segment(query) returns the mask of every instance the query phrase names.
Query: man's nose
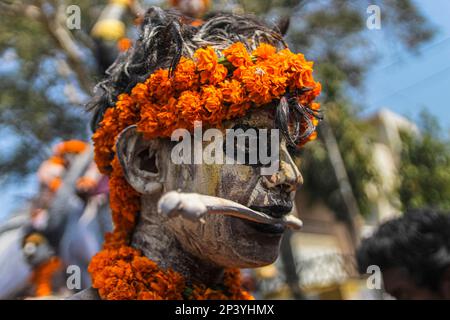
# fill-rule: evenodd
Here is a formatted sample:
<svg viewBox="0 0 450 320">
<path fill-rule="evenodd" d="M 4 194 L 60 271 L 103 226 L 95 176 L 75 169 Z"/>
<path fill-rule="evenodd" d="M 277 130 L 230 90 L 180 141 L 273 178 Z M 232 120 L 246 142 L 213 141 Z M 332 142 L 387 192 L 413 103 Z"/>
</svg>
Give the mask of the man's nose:
<svg viewBox="0 0 450 320">
<path fill-rule="evenodd" d="M 284 146 L 280 147 L 279 160 L 279 166 L 278 171 L 271 175 L 265 177 L 266 186 L 269 188 L 281 187 L 284 191 L 289 192 L 295 191 L 298 185 L 303 184 L 303 178 L 299 170 L 295 164 L 292 158 Z"/>
</svg>

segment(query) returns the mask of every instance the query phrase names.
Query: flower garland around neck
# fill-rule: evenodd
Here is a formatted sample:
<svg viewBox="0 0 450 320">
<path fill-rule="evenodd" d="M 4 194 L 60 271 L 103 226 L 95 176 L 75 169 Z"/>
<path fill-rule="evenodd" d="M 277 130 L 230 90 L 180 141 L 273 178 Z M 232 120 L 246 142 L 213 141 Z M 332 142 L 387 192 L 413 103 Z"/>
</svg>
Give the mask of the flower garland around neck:
<svg viewBox="0 0 450 320">
<path fill-rule="evenodd" d="M 229 299 L 238 300 L 245 300 L 252 299 L 251 295 L 241 289 L 240 280 L 240 273 L 238 269 L 225 270 L 223 285 L 216 288 L 209 288 L 202 284 L 188 284 L 180 274 L 172 270 L 162 270 L 156 263 L 142 255 L 138 250 L 128 246 L 122 246 L 116 250 L 106 249 L 97 254 L 90 266 L 89 270 L 95 277 L 93 280 L 93 287 L 98 289 L 98 293 L 102 299 L 115 300 L 180 300 L 184 299 L 189 300 L 205 300 L 210 299 L 225 300 Z"/>
<path fill-rule="evenodd" d="M 128 245 L 136 220 L 137 214 L 140 210 L 140 196 L 125 180 L 115 149 L 116 138 L 122 130 L 131 125 L 137 125 L 137 130 L 147 138 L 170 137 L 173 130 L 179 128 L 193 129 L 195 120 L 214 127 L 220 127 L 223 121 L 244 116 L 250 108 L 256 108 L 280 98 L 287 93 L 295 92 L 299 103 L 311 110 L 309 117 L 313 124 L 318 125 L 314 115 L 321 107 L 313 100 L 320 94 L 321 85 L 312 78 L 313 63 L 305 60 L 303 54 L 294 54 L 288 49 L 279 50 L 268 44 L 261 44 L 250 54 L 242 42 L 237 42 L 218 53 L 211 47 L 197 49 L 192 59 L 183 57 L 171 75 L 167 69 L 160 69 L 151 74 L 145 82 L 136 84 L 129 94 L 125 93 L 119 95 L 115 106 L 108 108 L 93 137 L 95 152 L 95 160 L 101 172 L 110 176 L 110 204 L 114 226 L 113 232 L 106 235 L 103 250 L 93 257 L 89 267 L 94 286 L 102 299 L 246 299 L 252 297 L 241 289 L 239 270 L 226 270 L 222 290 L 207 288 L 199 283 L 188 287 L 180 274 L 170 270 L 163 271 L 153 262 Z M 314 139 L 317 134 L 313 133 L 300 144 Z"/>
</svg>

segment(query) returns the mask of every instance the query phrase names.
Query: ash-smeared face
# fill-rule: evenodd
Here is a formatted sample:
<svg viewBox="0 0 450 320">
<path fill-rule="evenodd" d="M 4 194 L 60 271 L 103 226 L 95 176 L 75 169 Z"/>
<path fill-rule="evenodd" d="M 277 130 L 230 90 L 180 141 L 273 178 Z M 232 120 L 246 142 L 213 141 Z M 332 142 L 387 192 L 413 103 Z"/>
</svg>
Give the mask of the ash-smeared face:
<svg viewBox="0 0 450 320">
<path fill-rule="evenodd" d="M 164 167 L 163 192 L 175 190 L 182 192 L 197 193 L 232 200 L 255 210 L 278 218 L 291 213 L 296 189 L 302 182 L 302 177 L 289 151 L 284 137 L 280 135 L 278 141 L 277 159 L 278 163 L 277 168 L 268 175 L 263 175 L 264 169 L 273 164 L 262 164 L 259 160 L 255 163 L 251 163 L 249 154 L 245 155 L 245 164 L 236 163 L 232 164 L 211 163 L 193 164 L 175 164 L 169 160 L 175 143 L 167 144 L 163 149 L 164 157 Z M 164 222 L 175 235 L 184 249 L 196 256 L 223 267 L 256 267 L 270 264 L 277 258 L 281 238 L 286 227 L 282 225 L 271 225 L 252 222 L 245 219 L 222 215 L 207 215 L 204 223 L 193 222 L 180 217 L 173 218 Z M 226 122 L 221 130 L 224 136 L 223 149 L 226 155 L 226 129 L 242 129 L 245 133 L 249 129 L 255 129 L 256 133 L 264 129 L 270 130 L 275 129 L 273 111 L 261 108 L 240 119 Z M 246 145 L 245 152 L 250 152 L 255 147 L 251 143 L 257 140 L 253 140 Z M 211 142 L 202 142 L 203 150 L 215 140 Z M 273 146 L 268 146 L 268 154 L 274 150 Z M 258 135 L 257 139 L 262 137 Z"/>
</svg>

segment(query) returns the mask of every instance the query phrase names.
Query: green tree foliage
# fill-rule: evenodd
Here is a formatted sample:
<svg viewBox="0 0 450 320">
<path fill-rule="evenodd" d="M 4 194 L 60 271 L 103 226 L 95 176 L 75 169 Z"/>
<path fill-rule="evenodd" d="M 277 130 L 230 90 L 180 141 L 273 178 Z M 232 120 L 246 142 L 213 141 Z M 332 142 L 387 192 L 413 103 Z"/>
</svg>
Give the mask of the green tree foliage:
<svg viewBox="0 0 450 320">
<path fill-rule="evenodd" d="M 0 6 L 0 57 L 1 61 L 0 74 L 0 129 L 3 141 L 8 141 L 9 148 L 0 154 L 0 178 L 7 181 L 14 177 L 23 176 L 35 171 L 40 162 L 49 155 L 51 146 L 56 142 L 65 139 L 88 139 L 88 116 L 84 111 L 82 106 L 89 94 L 86 84 L 91 84 L 96 77 L 94 56 L 95 48 L 92 40 L 88 35 L 89 31 L 106 1 L 76 1 L 82 12 L 82 29 L 70 31 L 65 28 L 66 7 L 73 3 L 61 1 L 1 1 Z M 65 40 L 73 45 L 71 53 L 65 46 Z M 59 30 L 64 30 L 66 34 L 61 34 Z"/>
<path fill-rule="evenodd" d="M 442 137 L 442 133 L 436 120 L 423 112 L 422 116 L 421 131 L 421 135 L 402 134 L 403 148 L 399 173 L 402 178 L 399 190 L 399 195 L 402 203 L 405 209 L 409 209 L 427 207 L 445 210 L 450 210 L 450 142 L 448 137 Z"/>
<path fill-rule="evenodd" d="M 334 131 L 336 138 L 352 189 L 353 193 L 358 205 L 359 209 L 362 214 L 368 214 L 371 207 L 369 200 L 365 191 L 365 187 L 368 182 L 376 182 L 378 177 L 376 171 L 371 163 L 372 128 L 368 125 L 355 119 L 352 108 L 347 104 L 336 104 L 328 103 L 326 107 L 328 108 L 326 113 L 327 119 Z M 321 132 L 319 129 L 319 139 L 306 146 L 302 153 L 302 160 L 301 167 L 305 182 L 304 187 L 305 191 L 309 194 L 311 200 L 322 200 L 335 211 L 340 218 L 345 219 L 345 213 L 348 210 L 343 200 L 340 192 L 336 175 L 330 162 L 329 153 L 321 136 Z"/>
</svg>

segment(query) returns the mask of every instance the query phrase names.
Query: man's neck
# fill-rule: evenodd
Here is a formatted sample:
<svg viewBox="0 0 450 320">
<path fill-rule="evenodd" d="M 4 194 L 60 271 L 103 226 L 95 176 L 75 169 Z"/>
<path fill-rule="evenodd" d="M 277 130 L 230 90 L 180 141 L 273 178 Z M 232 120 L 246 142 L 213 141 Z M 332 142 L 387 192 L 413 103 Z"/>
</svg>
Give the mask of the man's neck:
<svg viewBox="0 0 450 320">
<path fill-rule="evenodd" d="M 209 287 L 222 283 L 223 279 L 224 269 L 204 261 L 184 250 L 176 238 L 171 231 L 167 229 L 161 221 L 162 219 L 156 211 L 156 207 L 157 199 L 143 199 L 141 203 L 142 212 L 132 237 L 132 246 L 137 249 L 141 250 L 144 255 L 156 263 L 164 270 L 171 269 L 181 274 L 185 278 L 187 285 L 191 282 L 204 284 Z"/>
</svg>

